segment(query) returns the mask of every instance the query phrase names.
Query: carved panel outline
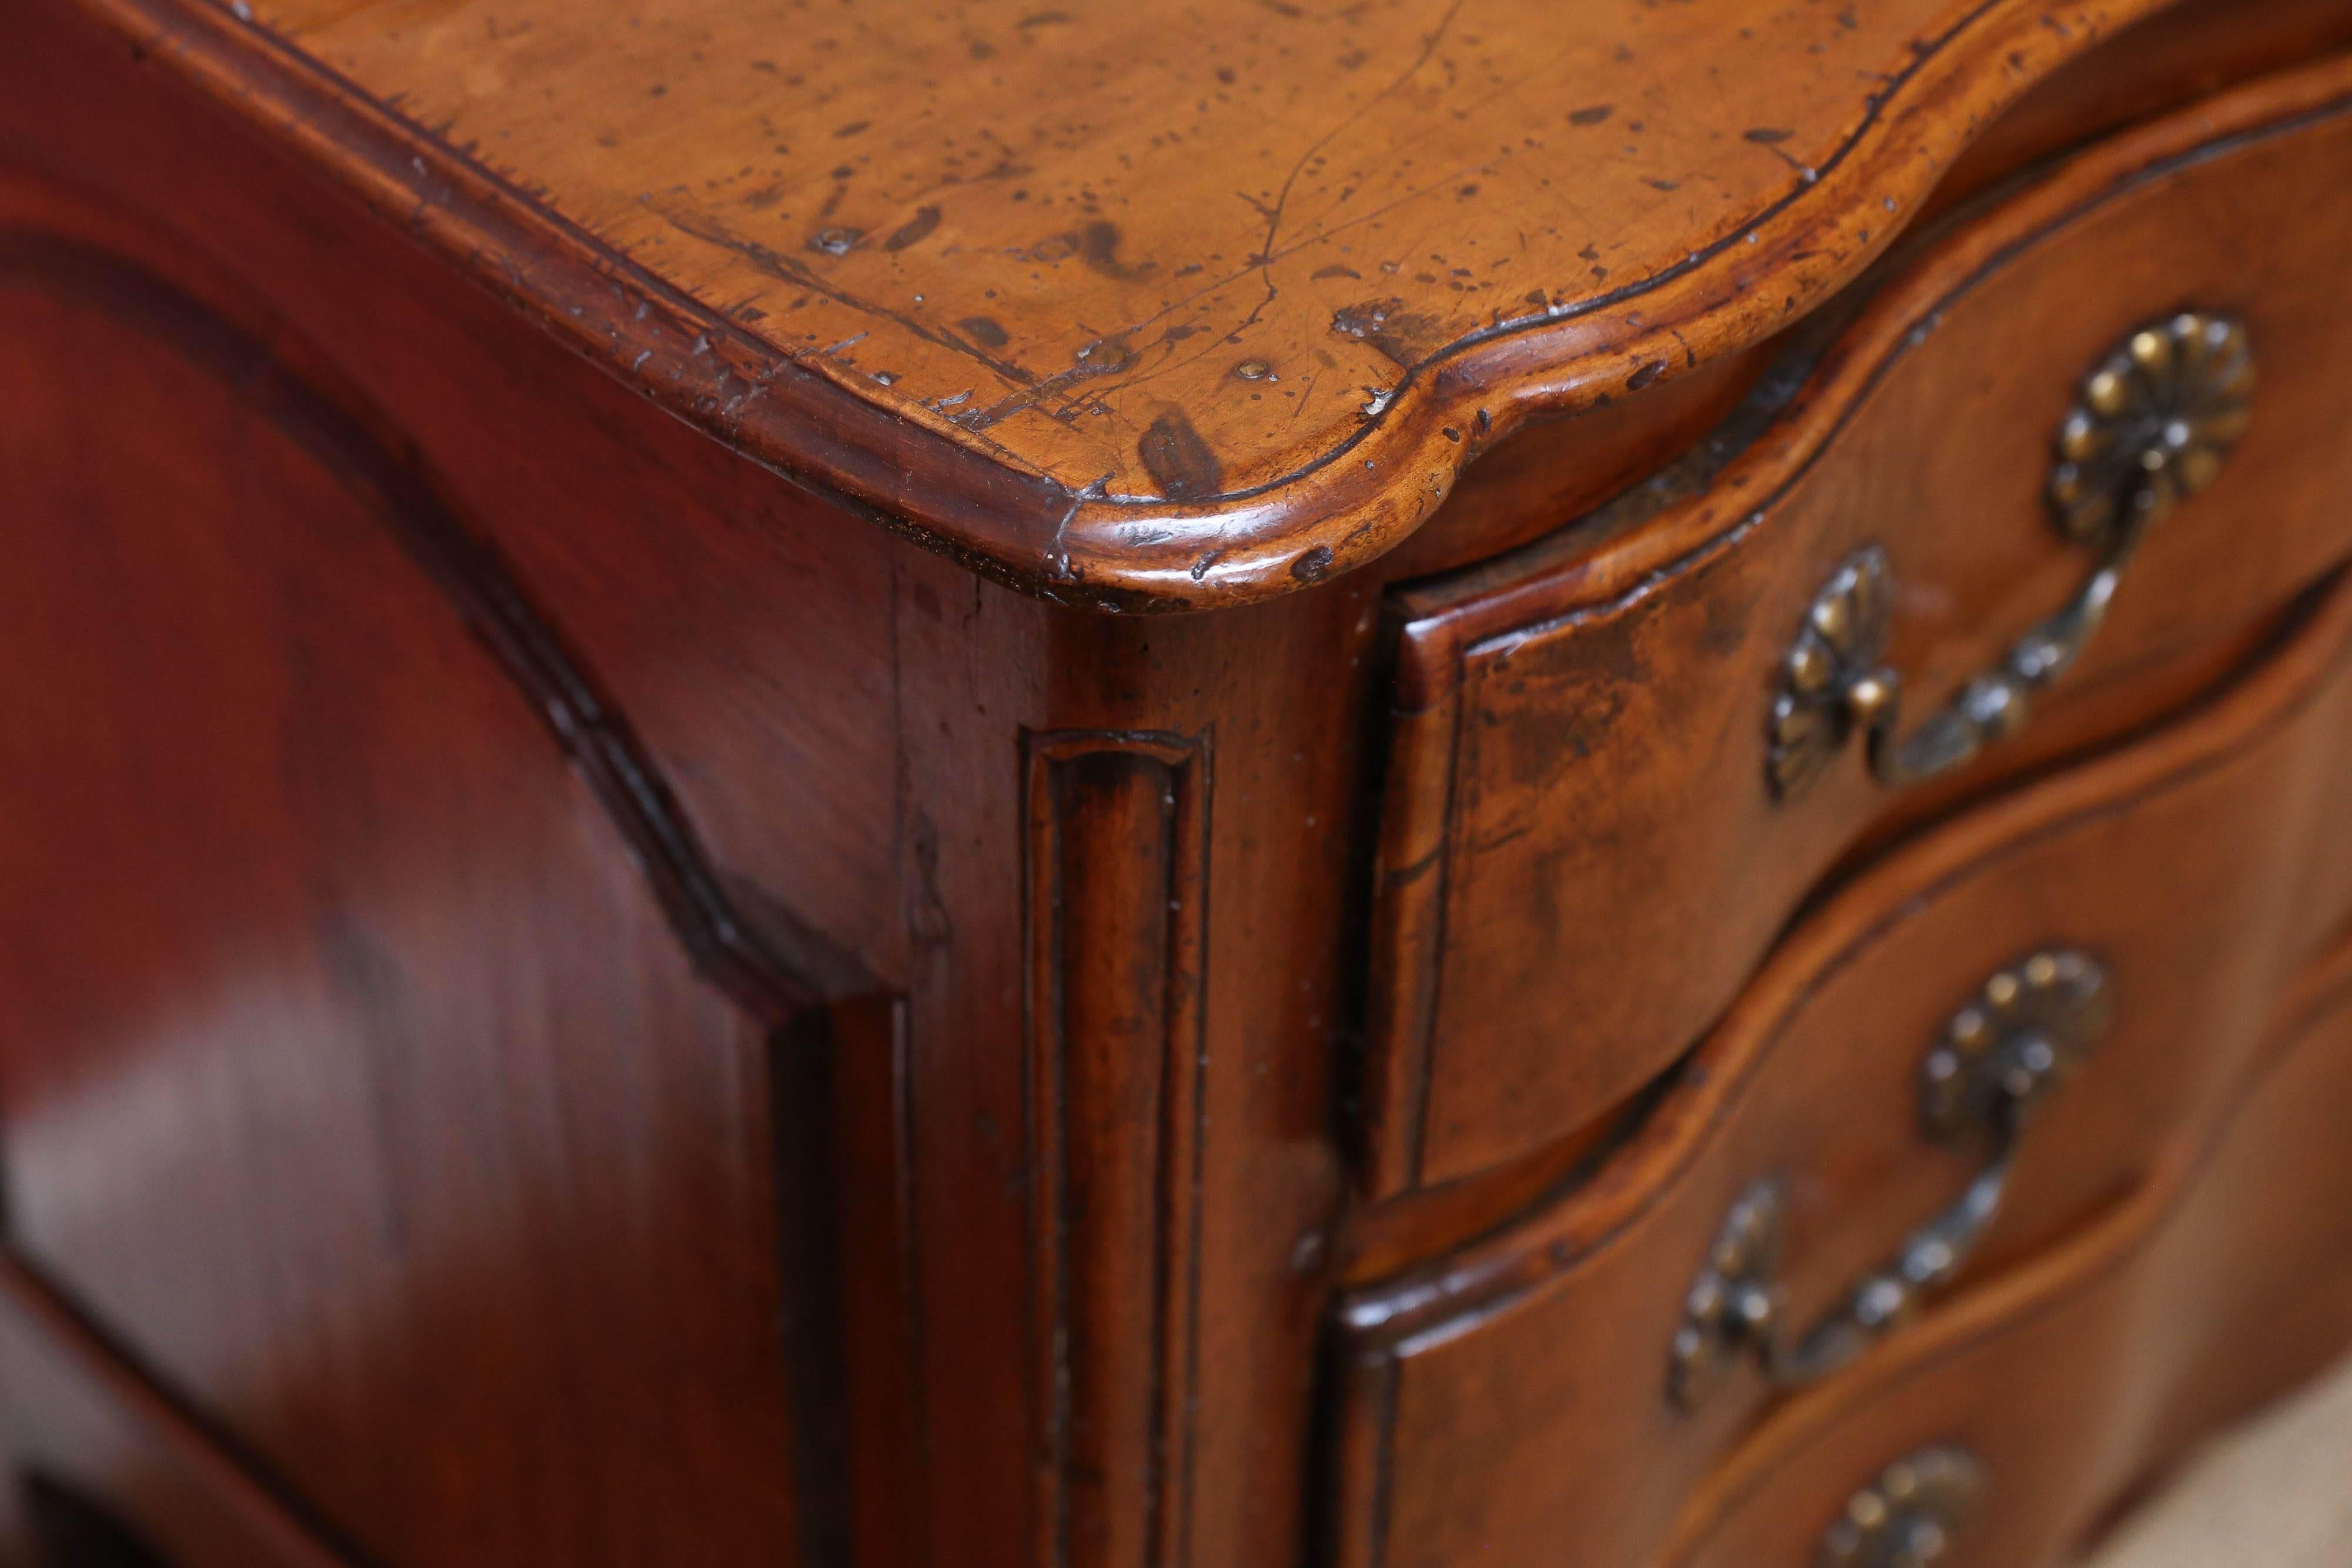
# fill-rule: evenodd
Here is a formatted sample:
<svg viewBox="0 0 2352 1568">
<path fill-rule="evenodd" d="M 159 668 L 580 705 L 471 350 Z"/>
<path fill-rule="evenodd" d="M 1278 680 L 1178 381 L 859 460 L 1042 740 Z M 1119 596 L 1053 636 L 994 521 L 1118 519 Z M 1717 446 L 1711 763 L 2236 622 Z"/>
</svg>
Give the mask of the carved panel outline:
<svg viewBox="0 0 2352 1568">
<path fill-rule="evenodd" d="M 803 1546 L 812 1563 L 846 1562 L 853 1526 L 846 1492 L 881 1479 L 848 1474 L 833 1437 L 849 1420 L 849 1381 L 879 1363 L 881 1348 L 851 1336 L 822 1269 L 803 1268 L 790 1253 L 814 1248 L 853 1272 L 863 1266 L 874 1215 L 896 1215 L 896 1194 L 846 1190 L 833 1164 L 840 1156 L 838 1062 L 857 1070 L 856 1114 L 899 1119 L 906 1093 L 903 1000 L 810 930 L 793 931 L 789 958 L 763 926 L 745 917 L 670 786 L 619 708 L 495 548 L 450 505 L 428 465 L 401 444 L 396 421 L 324 372 L 327 361 L 265 316 L 250 300 L 216 301 L 156 271 L 139 254 L 152 246 L 110 220 L 84 218 L 100 238 L 64 226 L 0 218 L 0 291 L 25 290 L 82 308 L 147 338 L 213 380 L 335 477 L 426 579 L 558 747 L 618 836 L 695 974 L 721 992 L 768 1040 L 774 1072 L 780 1164 L 778 1284 L 795 1328 L 780 1350 L 793 1405 L 793 1490 L 801 1502 Z M 356 1557 L 339 1528 L 180 1391 L 126 1354 L 121 1369 L 233 1454 L 239 1470 L 320 1539 Z M 0 1210 L 0 1254 L 47 1295 L 69 1300 L 32 1260 L 11 1249 Z M 118 1355 L 113 1339 L 76 1309 L 74 1322 Z"/>
</svg>

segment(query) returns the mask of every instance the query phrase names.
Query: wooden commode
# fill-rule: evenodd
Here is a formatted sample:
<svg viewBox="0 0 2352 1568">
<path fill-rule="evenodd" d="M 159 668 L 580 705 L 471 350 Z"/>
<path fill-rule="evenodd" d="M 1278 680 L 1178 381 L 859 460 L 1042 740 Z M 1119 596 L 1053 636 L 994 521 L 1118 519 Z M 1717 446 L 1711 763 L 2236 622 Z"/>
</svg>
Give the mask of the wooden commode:
<svg viewBox="0 0 2352 1568">
<path fill-rule="evenodd" d="M 2084 1554 L 2195 1444 L 2352 1349 L 2352 0 L 1234 0 L 1049 6 L 974 0 L 5 0 L 0 105 L 0 1566 L 16 1568 L 2055 1568 Z"/>
</svg>

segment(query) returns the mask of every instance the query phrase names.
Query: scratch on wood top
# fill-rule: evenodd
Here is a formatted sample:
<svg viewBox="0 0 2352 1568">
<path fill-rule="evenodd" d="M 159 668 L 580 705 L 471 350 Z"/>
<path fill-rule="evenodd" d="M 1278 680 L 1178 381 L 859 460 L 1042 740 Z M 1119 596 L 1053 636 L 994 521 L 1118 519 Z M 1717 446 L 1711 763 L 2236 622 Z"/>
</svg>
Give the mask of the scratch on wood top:
<svg viewBox="0 0 2352 1568">
<path fill-rule="evenodd" d="M 1279 590 L 1308 549 L 1339 549 L 1341 569 L 1392 544 L 1431 510 L 1475 445 L 1439 440 L 1448 422 L 1498 433 L 1536 407 L 1581 406 L 1754 340 L 1846 278 L 1883 245 L 1975 125 L 2056 63 L 2161 1 L 1721 0 L 1704 7 L 1639 0 L 1200 0 L 1192 5 L 880 0 L 258 0 L 237 14 L 765 346 L 948 444 L 1080 497 L 1075 575 L 1192 601 Z M 1107 537 L 1154 512 L 1219 528 L 1178 529 L 1147 566 Z M 877 502 L 930 523 L 916 488 Z"/>
</svg>

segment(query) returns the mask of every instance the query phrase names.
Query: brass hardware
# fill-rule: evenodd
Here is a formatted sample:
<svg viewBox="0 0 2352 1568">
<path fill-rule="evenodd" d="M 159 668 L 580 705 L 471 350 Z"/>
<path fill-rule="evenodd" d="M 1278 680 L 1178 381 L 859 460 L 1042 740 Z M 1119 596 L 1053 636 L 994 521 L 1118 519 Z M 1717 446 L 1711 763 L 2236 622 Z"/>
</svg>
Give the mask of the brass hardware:
<svg viewBox="0 0 2352 1568">
<path fill-rule="evenodd" d="M 1919 1112 L 1923 1132 L 1937 1142 L 1953 1143 L 1983 1130 L 1994 1142 L 1990 1161 L 1950 1207 L 1909 1235 L 1893 1259 L 1850 1288 L 1844 1306 L 1790 1342 L 1785 1335 L 1783 1294 L 1776 1280 L 1784 1242 L 1786 1199 L 1781 1181 L 1769 1176 L 1751 1184 L 1735 1201 L 1685 1298 L 1685 1315 L 1670 1348 L 1668 1391 L 1673 1404 L 1686 1411 L 1696 1408 L 1743 1357 L 1752 1355 L 1774 1386 L 1797 1387 L 1829 1375 L 1914 1314 L 1923 1295 L 1952 1278 L 1990 1227 L 2004 1197 L 2018 1140 L 2036 1108 L 2079 1068 L 2105 1030 L 2109 1013 L 2105 969 L 2095 957 L 2071 948 L 2036 952 L 1994 974 L 1952 1017 L 1921 1064 Z"/>
<path fill-rule="evenodd" d="M 1854 1491 L 1840 1516 L 1825 1529 L 1817 1558 L 1818 1568 L 1924 1568 L 1945 1559 L 1956 1539 L 1976 1518 L 1989 1480 L 1984 1465 L 1967 1450 L 1952 1445 L 1936 1445 L 1890 1464 L 1874 1481 Z"/>
<path fill-rule="evenodd" d="M 1767 781 L 1776 800 L 1792 797 L 1820 773 L 1856 728 L 1864 732 L 1870 768 L 1882 783 L 1899 786 L 1955 768 L 2021 727 L 2030 714 L 2033 695 L 2070 668 L 2104 620 L 2125 570 L 2147 531 L 2186 497 L 2208 486 L 2249 422 L 2255 371 L 2247 330 L 2230 317 L 2185 312 L 2133 331 L 2082 380 L 2077 404 L 2059 423 L 2046 493 L 2055 526 L 2067 539 L 2095 553 L 2094 568 L 2070 602 L 2016 642 L 1994 668 L 1968 681 L 1943 709 L 1898 740 L 1902 689 L 1899 673 L 1882 664 L 1892 590 L 1885 550 L 1874 543 L 1843 562 L 1814 598 L 1784 663 L 1768 721 Z"/>
</svg>

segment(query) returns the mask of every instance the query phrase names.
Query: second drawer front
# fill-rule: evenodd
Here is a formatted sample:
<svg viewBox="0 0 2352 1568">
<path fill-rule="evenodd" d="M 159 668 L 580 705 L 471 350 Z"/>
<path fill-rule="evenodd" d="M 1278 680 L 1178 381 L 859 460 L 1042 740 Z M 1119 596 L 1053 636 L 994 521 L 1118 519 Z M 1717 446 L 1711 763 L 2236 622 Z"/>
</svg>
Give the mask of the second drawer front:
<svg viewBox="0 0 2352 1568">
<path fill-rule="evenodd" d="M 2033 1568 L 2071 1559 L 2115 1502 L 2203 1433 L 2311 1374 L 2352 1339 L 2352 1145 L 2340 1133 L 2352 1096 L 2352 990 L 2339 964 L 2327 994 L 2285 1023 L 2278 1059 L 2221 1118 L 2218 1137 L 2192 1148 L 2145 1192 L 2046 1262 L 2015 1275 L 1865 1376 L 1766 1426 L 1693 1510 L 1662 1568 L 1862 1568 L 1894 1534 L 1927 1525 L 1947 1541 L 1938 1568 Z M 1910 1487 L 1875 1485 L 1906 1459 L 1914 1466 Z"/>
<path fill-rule="evenodd" d="M 2021 1132 L 2005 1204 L 1970 1267 L 2018 1259 L 2127 1194 L 2192 1122 L 2240 1080 L 2283 989 L 2327 944 L 2352 909 L 2352 842 L 2336 828 L 2342 779 L 2352 768 L 2352 595 L 2334 587 L 2294 636 L 2231 693 L 2189 723 L 1967 818 L 1905 852 L 1832 902 L 1790 939 L 1633 1140 L 1574 1194 L 1456 1255 L 1350 1300 L 1343 1315 L 1346 1399 L 1339 1512 L 1349 1568 L 1427 1568 L 1469 1561 L 1548 1561 L 1603 1568 L 1648 1560 L 1688 1494 L 1772 1396 L 1752 1346 L 1738 1347 L 1693 1387 L 1678 1383 L 1676 1342 L 1730 1215 L 1765 1181 L 1780 1195 L 1779 1258 L 1756 1272 L 1783 1291 L 1784 1350 L 1809 1325 L 1838 1320 L 1863 1281 L 1957 1201 L 1999 1151 L 1991 1133 L 1947 1140 L 1924 1135 L 1924 1072 L 1967 1012 L 2000 1012 L 1985 982 L 2046 951 L 2077 954 L 2105 975 L 2104 1020 L 2081 1030 L 2089 1052 Z M 2017 1014 L 2057 1040 L 2074 1025 L 2034 1013 L 2024 999 Z"/>
</svg>

